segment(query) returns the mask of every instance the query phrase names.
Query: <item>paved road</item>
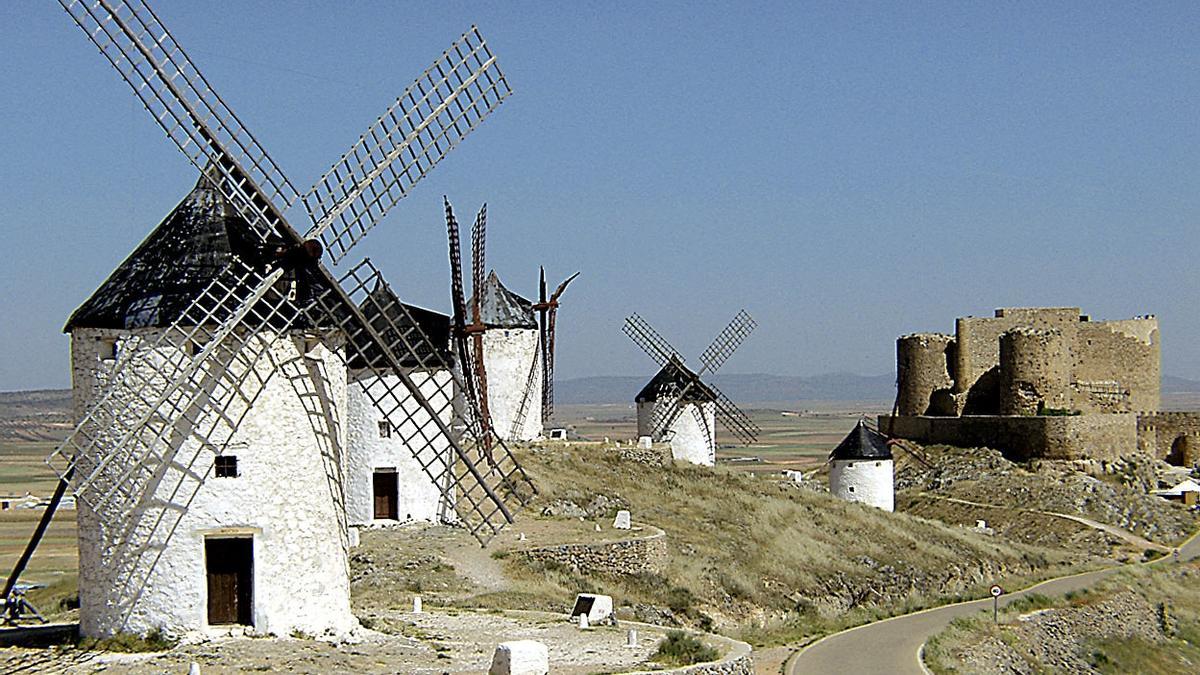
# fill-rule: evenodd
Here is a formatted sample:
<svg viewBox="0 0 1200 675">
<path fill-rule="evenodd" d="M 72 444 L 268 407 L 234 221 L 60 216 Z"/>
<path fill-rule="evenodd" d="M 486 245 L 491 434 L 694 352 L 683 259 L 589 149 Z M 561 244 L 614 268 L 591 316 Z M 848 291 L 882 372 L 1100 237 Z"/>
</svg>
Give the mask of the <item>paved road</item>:
<svg viewBox="0 0 1200 675">
<path fill-rule="evenodd" d="M 955 618 L 991 608 L 992 599 L 986 599 L 946 606 L 880 621 L 831 635 L 802 650 L 788 666 L 787 675 L 835 673 L 853 673 L 857 675 L 920 675 L 925 672 L 919 658 L 919 650 L 928 639 L 943 629 Z M 1007 594 L 1001 598 L 1000 606 L 1033 592 L 1055 595 L 1087 587 L 1126 566 L 1118 566 L 1086 573 L 1049 580 L 1018 592 Z M 1200 539 L 1194 534 L 1181 548 L 1180 558 L 1186 560 L 1200 556 Z M 1160 562 L 1169 562 L 1173 556 L 1165 556 Z"/>
</svg>

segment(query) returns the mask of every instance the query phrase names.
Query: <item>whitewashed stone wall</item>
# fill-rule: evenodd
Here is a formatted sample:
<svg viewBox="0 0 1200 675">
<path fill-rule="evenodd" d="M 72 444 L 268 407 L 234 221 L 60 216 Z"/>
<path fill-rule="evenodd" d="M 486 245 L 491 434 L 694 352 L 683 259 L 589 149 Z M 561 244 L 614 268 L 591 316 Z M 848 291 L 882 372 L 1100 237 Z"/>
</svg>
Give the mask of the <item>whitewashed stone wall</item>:
<svg viewBox="0 0 1200 675">
<path fill-rule="evenodd" d="M 835 497 L 847 500 L 859 502 L 891 512 L 894 505 L 893 460 L 883 460 L 861 459 L 863 460 L 834 460 L 830 472 L 830 488 Z"/>
<path fill-rule="evenodd" d="M 421 463 L 430 464 L 443 473 L 453 453 L 449 438 L 438 433 L 431 448 L 423 448 L 420 462 L 414 457 L 413 448 L 405 441 L 424 425 L 428 433 L 437 433 L 429 415 L 411 396 L 405 396 L 402 406 L 406 420 L 386 438 L 381 436 L 380 423 L 385 420 L 368 395 L 368 391 L 392 388 L 407 393 L 397 376 L 389 375 L 382 379 L 366 375 L 356 377 L 352 374 L 348 390 L 347 517 L 351 526 L 375 523 L 373 478 L 376 468 L 394 468 L 397 474 L 399 519 L 406 521 L 450 522 L 454 520 L 453 504 L 444 498 L 441 490 L 422 468 Z M 450 370 L 434 371 L 410 371 L 409 375 L 435 410 L 445 409 L 440 419 L 452 430 L 454 386 Z M 448 474 L 443 477 L 443 486 L 448 485 Z M 418 448 L 425 444 L 412 443 Z"/>
<path fill-rule="evenodd" d="M 706 466 L 714 466 L 715 459 L 715 403 L 686 403 L 664 435 L 662 440 L 671 446 L 672 458 Z M 652 435 L 652 422 L 657 401 L 642 401 L 637 403 L 638 435 Z M 698 418 L 697 407 L 707 424 L 702 426 Z"/>
<path fill-rule="evenodd" d="M 158 448 L 163 457 L 130 476 L 122 475 L 134 465 L 126 461 L 111 462 L 94 485 L 84 489 L 78 506 L 80 618 L 83 635 L 106 636 L 121 632 L 143 633 L 157 628 L 178 634 L 207 628 L 206 536 L 248 536 L 253 538 L 253 621 L 256 632 L 286 635 L 297 629 L 310 634 L 344 633 L 358 625 L 350 610 L 343 476 L 345 437 L 346 375 L 334 345 L 309 345 L 298 335 L 259 337 L 264 356 L 254 366 L 258 376 L 269 377 L 236 432 L 215 448 L 178 428 L 171 443 Z M 72 365 L 76 412 L 85 411 L 111 372 L 112 362 L 103 359 L 107 339 L 117 338 L 119 353 L 131 339 L 153 338 L 160 330 L 114 331 L 81 328 L 72 333 Z M 237 456 L 238 477 L 213 477 L 214 454 L 218 451 Z M 139 369 L 152 378 L 165 362 L 179 362 L 183 354 L 161 351 Z M 97 495 L 115 485 L 130 488 L 131 498 L 112 501 L 96 510 Z M 209 367 L 203 389 L 216 397 L 227 380 L 217 368 Z M 81 475 L 97 462 L 99 456 L 80 458 Z M 141 414 L 146 408 L 129 400 L 126 413 Z"/>
<path fill-rule="evenodd" d="M 506 441 L 531 441 L 543 437 L 543 426 L 541 416 L 542 382 L 542 365 L 539 353 L 538 329 L 488 329 L 484 334 L 484 364 L 487 376 L 489 410 L 496 433 Z M 537 367 L 524 423 L 517 433 L 512 433 L 513 427 L 529 377 L 531 367 Z"/>
</svg>

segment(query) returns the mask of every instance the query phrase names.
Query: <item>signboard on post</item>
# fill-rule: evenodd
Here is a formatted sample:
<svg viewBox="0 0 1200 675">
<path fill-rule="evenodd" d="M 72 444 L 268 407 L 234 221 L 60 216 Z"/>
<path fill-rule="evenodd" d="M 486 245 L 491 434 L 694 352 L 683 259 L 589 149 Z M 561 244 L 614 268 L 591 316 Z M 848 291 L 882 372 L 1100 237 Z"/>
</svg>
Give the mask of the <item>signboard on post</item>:
<svg viewBox="0 0 1200 675">
<path fill-rule="evenodd" d="M 1004 592 L 1001 586 L 997 585 L 992 585 L 990 589 L 990 593 L 993 598 L 993 615 L 994 623 L 998 623 L 998 599 Z"/>
</svg>

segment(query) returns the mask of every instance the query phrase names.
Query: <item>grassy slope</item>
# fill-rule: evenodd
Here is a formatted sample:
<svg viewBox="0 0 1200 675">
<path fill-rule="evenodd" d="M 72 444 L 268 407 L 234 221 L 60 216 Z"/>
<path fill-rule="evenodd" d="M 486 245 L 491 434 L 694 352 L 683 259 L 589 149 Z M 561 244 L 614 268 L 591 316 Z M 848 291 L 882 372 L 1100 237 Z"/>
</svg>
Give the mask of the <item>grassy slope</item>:
<svg viewBox="0 0 1200 675">
<path fill-rule="evenodd" d="M 694 625 L 710 625 L 760 643 L 781 642 L 894 613 L 983 593 L 992 582 L 1056 574 L 1081 561 L 1060 551 L 1015 544 L 904 514 L 890 514 L 776 481 L 720 468 L 712 469 L 687 465 L 659 468 L 621 460 L 612 450 L 576 445 L 523 452 L 522 461 L 541 491 L 533 511 L 557 499 L 586 504 L 598 493 L 629 503 L 635 520 L 665 528 L 672 559 L 661 578 L 617 579 L 581 578 L 566 569 L 530 570 L 510 562 L 510 572 L 521 580 L 513 592 L 474 598 L 478 603 L 559 607 L 578 590 L 591 589 L 613 594 L 620 605 L 667 607 L 677 620 Z"/>
<path fill-rule="evenodd" d="M 1171 635 L 1165 635 L 1163 642 L 1149 642 L 1139 639 L 1099 639 L 1076 645 L 1093 668 L 1103 673 L 1172 673 L 1195 672 L 1200 657 L 1200 563 L 1193 562 L 1185 565 L 1159 565 L 1151 567 L 1135 567 L 1103 582 L 1091 591 L 1047 598 L 1039 595 L 1031 596 L 1030 602 L 1015 602 L 1000 613 L 999 625 L 993 624 L 990 612 L 955 620 L 947 629 L 930 640 L 925 649 L 926 664 L 936 673 L 964 672 L 959 656 L 963 650 L 987 640 L 1006 642 L 1016 639 L 1013 630 L 1021 614 L 1045 608 L 1059 608 L 1095 604 L 1117 593 L 1131 589 L 1155 606 L 1166 603 L 1173 625 Z M 1044 670 L 1045 664 L 1034 662 L 1028 664 L 1035 673 Z"/>
</svg>

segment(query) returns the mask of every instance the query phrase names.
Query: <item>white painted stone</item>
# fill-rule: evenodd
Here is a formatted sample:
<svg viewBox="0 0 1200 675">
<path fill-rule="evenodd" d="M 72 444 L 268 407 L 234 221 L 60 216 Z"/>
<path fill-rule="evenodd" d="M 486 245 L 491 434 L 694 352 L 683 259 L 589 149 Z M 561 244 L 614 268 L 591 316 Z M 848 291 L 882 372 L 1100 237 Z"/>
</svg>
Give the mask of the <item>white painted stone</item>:
<svg viewBox="0 0 1200 675">
<path fill-rule="evenodd" d="M 594 526 L 594 531 L 599 532 L 601 532 L 601 527 L 599 523 L 596 523 Z"/>
<path fill-rule="evenodd" d="M 795 483 L 799 484 L 803 483 L 803 474 L 801 471 L 791 470 L 783 470 L 782 473 L 785 478 Z"/>
<path fill-rule="evenodd" d="M 638 444 L 639 448 L 644 449 L 651 449 L 652 445 L 652 437 L 648 435 L 641 435 L 638 440 Z"/>
<path fill-rule="evenodd" d="M 627 635 L 627 642 L 626 646 L 630 648 L 638 648 L 638 634 L 636 628 L 629 628 Z"/>
<path fill-rule="evenodd" d="M 631 528 L 631 513 L 627 510 L 619 510 L 614 520 L 613 528 L 618 529 L 622 529 L 627 530 Z"/>
<path fill-rule="evenodd" d="M 348 530 L 348 541 L 350 549 L 360 546 L 360 530 L 356 527 L 350 527 Z"/>
<path fill-rule="evenodd" d="M 365 373 L 351 373 L 348 389 L 347 516 L 350 524 L 365 525 L 377 522 L 374 516 L 374 473 L 378 468 L 396 472 L 398 488 L 397 510 L 400 521 L 455 522 L 453 506 L 421 466 L 421 461 L 436 467 L 445 467 L 452 455 L 451 440 L 439 434 L 432 447 L 424 447 L 420 463 L 414 456 L 413 448 L 404 441 L 430 421 L 430 416 L 406 390 L 395 375 L 378 378 Z M 449 429 L 454 417 L 452 401 L 455 392 L 452 375 L 449 370 L 427 371 L 410 370 L 408 374 L 435 410 L 444 410 L 440 418 Z M 405 393 L 401 403 L 402 414 L 395 417 L 406 419 L 398 428 L 389 429 L 387 438 L 381 434 L 380 423 L 385 421 L 383 415 L 371 401 L 370 395 L 386 391 L 393 386 Z M 445 473 L 443 480 L 449 481 L 452 475 Z M 431 423 L 425 430 L 436 429 Z"/>
<path fill-rule="evenodd" d="M 253 365 L 267 383 L 252 404 L 234 403 L 226 412 L 244 418 L 233 436 L 208 405 L 190 413 L 200 417 L 199 429 L 214 426 L 214 446 L 202 445 L 195 437 L 175 437 L 155 449 L 161 456 L 138 465 L 110 446 L 78 459 L 78 476 L 86 476 L 102 457 L 115 457 L 78 496 L 80 633 L 103 638 L 121 632 L 145 633 L 158 628 L 174 634 L 207 629 L 206 537 L 251 537 L 253 560 L 252 618 L 255 633 L 286 635 L 296 630 L 311 634 L 345 634 L 358 625 L 350 610 L 344 487 L 346 372 L 335 352 L 337 343 L 320 343 L 307 352 L 302 334 L 278 335 L 263 333 L 250 346 L 270 351 Z M 76 417 L 89 407 L 112 373 L 113 360 L 104 358 L 107 340 L 116 340 L 118 356 L 136 340 L 154 339 L 163 329 L 109 330 L 80 328 L 72 332 L 72 366 Z M 138 370 L 152 388 L 164 385 L 164 371 L 186 358 L 181 351 L 161 349 Z M 217 478 L 211 474 L 217 452 L 237 456 L 237 477 Z M 221 397 L 221 371 L 214 362 L 204 371 L 210 396 Z M 132 419 L 147 410 L 119 388 L 114 393 Z M 100 495 L 116 487 L 124 491 L 97 510 Z"/>
<path fill-rule="evenodd" d="M 543 427 L 541 412 L 542 386 L 542 367 L 537 329 L 514 329 L 492 328 L 483 333 L 484 363 L 487 379 L 489 411 L 495 431 L 505 441 L 531 441 L 543 437 Z M 531 366 L 536 369 L 524 424 L 514 433 L 513 427 L 529 377 Z"/>
<path fill-rule="evenodd" d="M 590 627 L 587 613 L 581 613 L 577 615 L 578 621 L 578 628 L 582 630 Z"/>
<path fill-rule="evenodd" d="M 715 403 L 686 403 L 664 434 L 664 440 L 670 444 L 673 459 L 706 466 L 715 466 Z M 646 436 L 650 434 L 656 401 L 642 401 L 637 403 L 638 436 Z M 698 407 L 706 424 L 702 426 L 696 413 Z"/>
<path fill-rule="evenodd" d="M 987 528 L 986 520 L 978 520 L 977 518 L 975 528 L 982 530 Z"/>
<path fill-rule="evenodd" d="M 191 662 L 189 666 L 188 675 L 201 675 L 201 670 L 199 664 L 195 662 Z"/>
<path fill-rule="evenodd" d="M 594 625 L 606 620 L 613 614 L 613 604 L 611 596 L 596 594 L 582 593 L 577 595 L 571 614 L 572 618 L 579 617 L 586 618 L 589 625 Z"/>
<path fill-rule="evenodd" d="M 413 610 L 412 610 L 414 614 L 421 614 L 423 610 L 422 609 L 422 597 L 418 595 L 413 597 Z"/>
<path fill-rule="evenodd" d="M 519 640 L 501 643 L 495 650 L 488 675 L 546 675 L 549 671 L 549 657 L 547 647 L 542 643 L 532 640 Z"/>
<path fill-rule="evenodd" d="M 830 488 L 833 495 L 842 499 L 864 503 L 890 512 L 894 510 L 893 460 L 860 459 L 862 460 L 834 460 L 831 465 L 830 476 Z"/>
</svg>

